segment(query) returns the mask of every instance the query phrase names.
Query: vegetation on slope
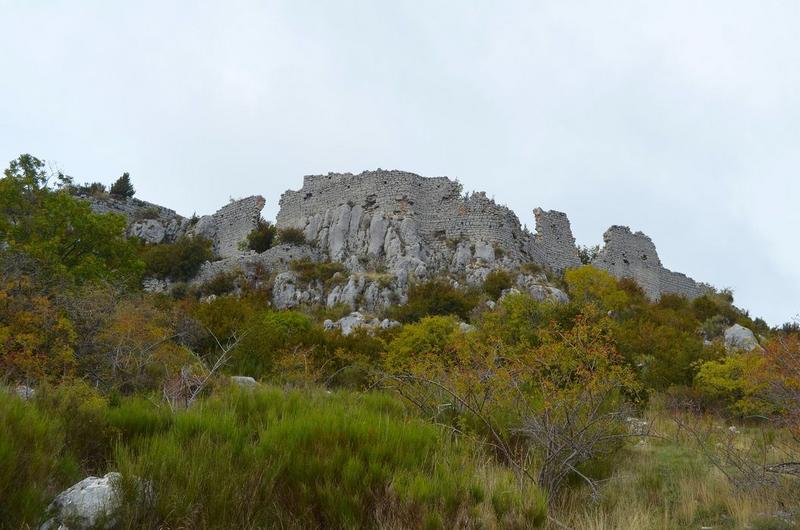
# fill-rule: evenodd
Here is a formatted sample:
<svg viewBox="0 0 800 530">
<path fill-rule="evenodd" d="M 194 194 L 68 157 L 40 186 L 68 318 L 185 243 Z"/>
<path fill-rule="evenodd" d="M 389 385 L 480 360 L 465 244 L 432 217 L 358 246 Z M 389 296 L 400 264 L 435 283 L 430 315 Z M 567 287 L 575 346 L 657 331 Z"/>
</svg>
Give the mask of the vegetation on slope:
<svg viewBox="0 0 800 530">
<path fill-rule="evenodd" d="M 174 290 L 170 295 L 143 293 L 139 287 L 143 271 L 173 279 L 190 277 L 208 253 L 207 242 L 198 239 L 147 248 L 125 238 L 122 217 L 96 214 L 70 193 L 69 177 L 47 175 L 42 162 L 26 155 L 13 162 L 0 183 L 0 378 L 11 391 L 0 393 L 0 528 L 36 527 L 53 496 L 84 476 L 118 470 L 124 475 L 124 505 L 117 525 L 123 528 L 318 527 L 628 528 L 790 527 L 798 518 L 800 438 L 800 340 L 797 325 L 772 330 L 735 307 L 730 292 L 712 293 L 692 301 L 671 295 L 651 304 L 636 284 L 584 265 L 557 279 L 570 296 L 569 303 L 539 302 L 524 294 L 509 294 L 493 308 L 484 303 L 512 285 L 509 273 L 493 272 L 481 291 L 459 288 L 445 278 L 411 286 L 408 303 L 388 311 L 403 327 L 344 334 L 323 329 L 320 317 L 346 308 L 301 307 L 294 311 L 274 311 L 269 305 L 268 288 L 225 277 L 199 288 Z M 729 352 L 722 345 L 722 332 L 735 322 L 758 332 L 763 351 Z M 340 264 L 295 262 L 292 270 L 309 281 L 339 281 Z M 275 231 L 266 225 L 249 242 L 257 250 L 272 244 Z M 229 383 L 232 375 L 252 376 L 261 383 L 255 390 L 242 391 Z M 12 394 L 18 383 L 36 388 L 35 398 L 25 402 Z M 302 234 L 283 234 L 278 240 L 299 239 Z"/>
</svg>

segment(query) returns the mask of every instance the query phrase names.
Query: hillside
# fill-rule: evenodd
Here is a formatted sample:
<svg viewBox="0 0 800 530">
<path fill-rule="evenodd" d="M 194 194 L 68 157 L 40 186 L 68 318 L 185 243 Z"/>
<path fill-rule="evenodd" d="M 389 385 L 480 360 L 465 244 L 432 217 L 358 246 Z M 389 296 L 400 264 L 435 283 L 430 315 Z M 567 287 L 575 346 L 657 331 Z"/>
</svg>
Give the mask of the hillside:
<svg viewBox="0 0 800 530">
<path fill-rule="evenodd" d="M 26 154 L 11 163 L 0 182 L 0 484 L 0 528 L 796 528 L 800 516 L 800 325 L 772 328 L 734 304 L 733 294 L 665 268 L 649 236 L 618 225 L 605 230 L 601 249 L 576 247 L 567 213 L 535 208 L 535 231 L 522 227 L 516 213 L 479 193 L 465 194 L 456 180 L 386 170 L 306 176 L 300 189 L 283 193 L 275 222 L 260 217 L 266 201 L 260 194 L 230 202 L 211 215 L 186 219 L 167 207 L 137 199 L 128 173 L 111 185 L 78 183 L 67 175 L 47 173 L 44 162 Z"/>
</svg>

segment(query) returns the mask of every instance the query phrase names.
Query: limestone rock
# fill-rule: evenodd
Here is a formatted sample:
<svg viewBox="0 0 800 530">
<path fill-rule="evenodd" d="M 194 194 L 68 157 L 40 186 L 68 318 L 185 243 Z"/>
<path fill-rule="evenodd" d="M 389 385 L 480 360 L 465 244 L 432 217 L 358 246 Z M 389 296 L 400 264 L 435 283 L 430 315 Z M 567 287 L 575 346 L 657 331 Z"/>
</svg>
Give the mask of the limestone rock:
<svg viewBox="0 0 800 530">
<path fill-rule="evenodd" d="M 23 400 L 29 400 L 35 397 L 35 389 L 29 386 L 22 384 L 15 386 L 15 392 L 18 397 Z"/>
<path fill-rule="evenodd" d="M 114 516 L 120 505 L 120 497 L 114 486 L 121 478 L 119 473 L 113 472 L 101 477 L 91 476 L 82 480 L 56 496 L 50 505 L 47 511 L 51 518 L 41 526 L 41 530 L 81 530 L 93 528 L 113 528 L 115 523 Z"/>
<path fill-rule="evenodd" d="M 344 317 L 337 322 L 337 326 L 341 329 L 343 335 L 348 336 L 356 329 L 365 325 L 366 321 L 364 315 L 359 312 L 354 312 Z"/>
<path fill-rule="evenodd" d="M 142 286 L 144 291 L 150 293 L 163 293 L 168 291 L 170 287 L 170 282 L 161 279 L 155 278 L 145 278 L 142 282 Z"/>
<path fill-rule="evenodd" d="M 258 385 L 257 381 L 253 377 L 245 376 L 231 376 L 230 379 L 232 383 L 240 387 L 245 388 L 253 388 Z"/>
<path fill-rule="evenodd" d="M 272 296 L 272 303 L 278 309 L 287 309 L 295 307 L 302 304 L 312 304 L 319 303 L 322 297 L 321 290 L 318 286 L 305 286 L 301 285 L 296 274 L 290 271 L 286 271 L 277 275 L 274 282 Z"/>
<path fill-rule="evenodd" d="M 761 349 L 753 332 L 749 329 L 738 324 L 734 324 L 725 330 L 724 335 L 724 344 L 727 352 L 740 351 L 748 352 L 757 349 Z"/>
<path fill-rule="evenodd" d="M 128 230 L 128 234 L 131 236 L 141 238 L 145 243 L 152 244 L 158 244 L 164 242 L 166 238 L 166 229 L 164 224 L 158 219 L 145 219 L 147 220 L 137 221 L 132 223 Z"/>
</svg>

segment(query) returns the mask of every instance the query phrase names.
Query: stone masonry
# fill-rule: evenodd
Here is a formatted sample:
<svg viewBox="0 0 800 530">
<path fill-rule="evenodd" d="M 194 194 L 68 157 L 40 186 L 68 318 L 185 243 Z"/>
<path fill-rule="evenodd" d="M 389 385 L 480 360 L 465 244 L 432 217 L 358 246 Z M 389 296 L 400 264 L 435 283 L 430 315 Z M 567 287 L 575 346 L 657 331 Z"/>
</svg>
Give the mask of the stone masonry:
<svg viewBox="0 0 800 530">
<path fill-rule="evenodd" d="M 232 201 L 211 215 L 201 217 L 192 230 L 193 234 L 200 235 L 212 241 L 212 248 L 217 257 L 224 258 L 238 255 L 242 250 L 240 246 L 256 226 L 265 203 L 264 197 L 256 195 L 238 200 Z"/>
<path fill-rule="evenodd" d="M 683 274 L 671 271 L 663 267 L 651 238 L 640 232 L 632 233 L 628 227 L 615 225 L 608 229 L 603 236 L 605 244 L 592 263 L 595 267 L 608 271 L 619 278 L 630 277 L 640 285 L 649 299 L 658 300 L 662 295 L 667 293 L 683 295 L 691 299 L 701 296 L 708 288 Z"/>
</svg>

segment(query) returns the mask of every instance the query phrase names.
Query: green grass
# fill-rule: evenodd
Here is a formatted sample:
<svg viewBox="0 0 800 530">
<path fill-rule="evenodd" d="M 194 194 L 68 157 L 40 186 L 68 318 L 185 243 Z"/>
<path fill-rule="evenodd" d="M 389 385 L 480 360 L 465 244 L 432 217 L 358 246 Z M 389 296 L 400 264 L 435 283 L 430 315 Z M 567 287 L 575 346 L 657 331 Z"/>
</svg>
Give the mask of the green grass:
<svg viewBox="0 0 800 530">
<path fill-rule="evenodd" d="M 173 413 L 145 397 L 104 398 L 82 382 L 42 389 L 34 401 L 24 402 L 4 391 L 0 395 L 0 529 L 40 525 L 46 507 L 54 495 L 85 476 L 115 470 L 122 472 L 123 507 L 119 519 L 121 528 L 525 528 L 542 525 L 546 511 L 544 496 L 535 487 L 517 484 L 511 472 L 492 463 L 476 446 L 410 414 L 403 403 L 388 394 L 305 390 L 287 391 L 267 386 L 251 392 L 227 386 L 186 411 Z"/>
<path fill-rule="evenodd" d="M 396 400 L 377 394 L 285 392 L 268 388 L 254 393 L 238 392 L 208 400 L 190 411 L 178 414 L 168 430 L 118 448 L 115 461 L 125 477 L 140 477 L 152 484 L 155 494 L 149 505 L 142 505 L 134 483 L 129 484 L 127 510 L 128 527 L 189 526 L 193 528 L 237 527 L 364 528 L 383 526 L 389 521 L 407 527 L 465 524 L 476 524 L 480 518 L 494 520 L 496 513 L 488 505 L 474 456 L 474 448 L 445 439 L 439 428 L 406 416 L 403 408 Z M 535 493 L 525 500 L 515 492 L 508 511 L 542 521 L 544 507 Z"/>
<path fill-rule="evenodd" d="M 48 415 L 0 388 L 0 528 L 17 529 L 36 525 L 53 495 L 80 477 L 77 462 L 64 453 L 65 441 L 63 426 L 59 419 Z"/>
</svg>

